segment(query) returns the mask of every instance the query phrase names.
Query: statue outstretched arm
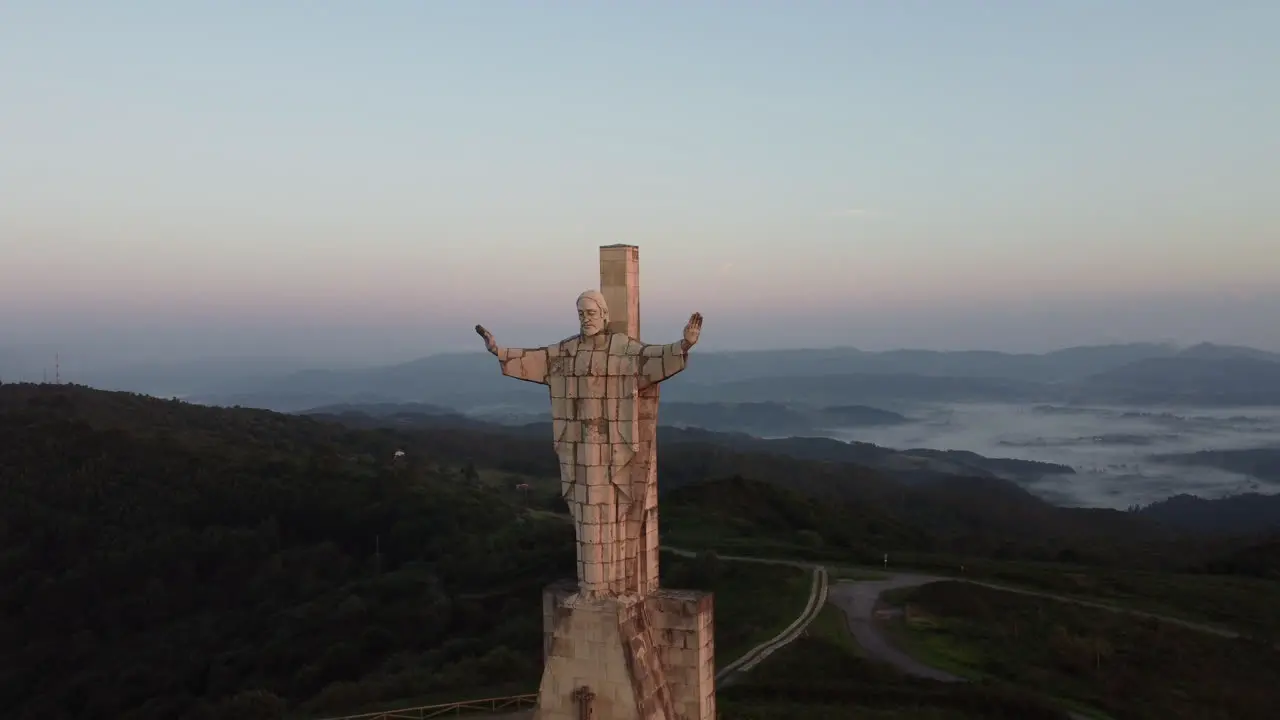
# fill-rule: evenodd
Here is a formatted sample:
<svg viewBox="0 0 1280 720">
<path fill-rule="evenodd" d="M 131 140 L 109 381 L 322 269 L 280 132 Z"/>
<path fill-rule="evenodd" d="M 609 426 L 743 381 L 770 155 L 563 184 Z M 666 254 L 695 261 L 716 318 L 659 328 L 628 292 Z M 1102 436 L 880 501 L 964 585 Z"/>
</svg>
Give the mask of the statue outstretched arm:
<svg viewBox="0 0 1280 720">
<path fill-rule="evenodd" d="M 485 340 L 486 350 L 497 357 L 504 375 L 539 384 L 547 384 L 548 357 L 547 348 L 522 349 L 518 348 L 505 348 L 497 345 L 491 333 L 478 324 L 474 330 Z"/>
<path fill-rule="evenodd" d="M 687 365 L 689 350 L 698 342 L 703 320 L 701 313 L 694 313 L 685 327 L 682 339 L 674 343 L 663 345 L 644 345 L 641 351 L 640 384 L 641 388 L 658 383 L 681 372 Z"/>
</svg>

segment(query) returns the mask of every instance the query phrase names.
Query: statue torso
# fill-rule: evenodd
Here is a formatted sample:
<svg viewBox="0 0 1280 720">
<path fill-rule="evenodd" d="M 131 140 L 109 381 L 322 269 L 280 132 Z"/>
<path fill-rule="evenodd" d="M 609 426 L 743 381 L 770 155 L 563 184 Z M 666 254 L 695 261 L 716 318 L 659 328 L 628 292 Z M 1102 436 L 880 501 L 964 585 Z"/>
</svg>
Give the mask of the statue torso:
<svg viewBox="0 0 1280 720">
<path fill-rule="evenodd" d="M 644 344 L 620 332 L 586 339 L 574 336 L 547 348 L 547 377 L 552 403 L 555 446 L 562 465 L 590 466 L 623 467 L 635 454 L 639 380 Z"/>
</svg>

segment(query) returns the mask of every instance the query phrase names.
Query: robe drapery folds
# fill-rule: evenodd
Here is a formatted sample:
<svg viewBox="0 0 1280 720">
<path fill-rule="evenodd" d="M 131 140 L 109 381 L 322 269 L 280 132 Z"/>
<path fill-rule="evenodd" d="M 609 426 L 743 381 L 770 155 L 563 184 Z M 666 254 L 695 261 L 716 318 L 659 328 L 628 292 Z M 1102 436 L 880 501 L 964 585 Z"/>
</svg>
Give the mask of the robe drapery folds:
<svg viewBox="0 0 1280 720">
<path fill-rule="evenodd" d="M 626 591 L 638 571 L 628 566 L 636 561 L 635 555 L 624 547 L 629 538 L 626 522 L 645 507 L 653 468 L 648 468 L 649 448 L 641 447 L 639 392 L 684 370 L 688 357 L 680 342 L 664 345 L 647 345 L 622 333 L 604 333 L 590 337 L 575 336 L 545 348 L 497 350 L 503 375 L 549 386 L 553 413 L 553 438 L 561 469 L 562 493 L 573 514 L 578 538 L 580 582 L 588 592 Z"/>
</svg>

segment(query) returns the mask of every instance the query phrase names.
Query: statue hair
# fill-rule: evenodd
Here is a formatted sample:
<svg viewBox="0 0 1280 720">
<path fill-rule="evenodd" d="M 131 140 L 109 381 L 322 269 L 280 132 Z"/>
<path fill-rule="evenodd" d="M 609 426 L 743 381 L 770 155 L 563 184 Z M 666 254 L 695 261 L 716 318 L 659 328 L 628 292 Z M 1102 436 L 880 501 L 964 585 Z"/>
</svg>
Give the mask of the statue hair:
<svg viewBox="0 0 1280 720">
<path fill-rule="evenodd" d="M 606 323 L 609 321 L 609 310 L 603 294 L 596 290 L 586 290 L 579 295 L 577 302 L 581 302 L 584 299 L 589 299 L 597 305 Z"/>
</svg>

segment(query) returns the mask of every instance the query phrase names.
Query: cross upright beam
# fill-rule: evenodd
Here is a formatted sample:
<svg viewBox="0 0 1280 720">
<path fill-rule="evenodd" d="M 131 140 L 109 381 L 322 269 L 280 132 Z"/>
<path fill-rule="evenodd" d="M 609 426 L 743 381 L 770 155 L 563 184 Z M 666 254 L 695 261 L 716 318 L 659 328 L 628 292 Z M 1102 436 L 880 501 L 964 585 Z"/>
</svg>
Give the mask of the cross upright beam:
<svg viewBox="0 0 1280 720">
<path fill-rule="evenodd" d="M 633 338 L 640 339 L 639 252 L 638 246 L 617 244 L 600 247 L 600 289 L 610 310 L 609 332 L 624 333 Z"/>
<path fill-rule="evenodd" d="M 633 521 L 627 523 L 625 558 L 635 558 L 633 566 L 626 569 L 628 590 L 644 595 L 659 588 L 659 552 L 656 462 L 656 426 L 659 401 L 659 386 L 654 384 L 639 392 L 636 398 L 637 414 L 637 449 L 630 472 L 632 495 L 637 501 L 631 510 Z M 641 340 L 640 321 L 639 250 L 635 245 L 616 244 L 600 247 L 600 289 L 610 310 L 609 331 L 623 333 Z"/>
</svg>

